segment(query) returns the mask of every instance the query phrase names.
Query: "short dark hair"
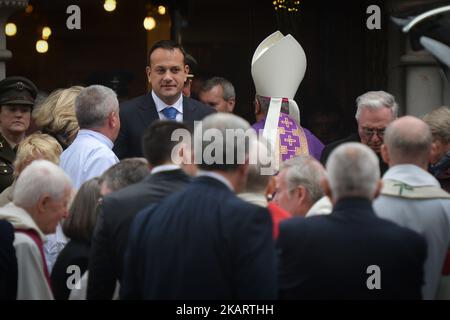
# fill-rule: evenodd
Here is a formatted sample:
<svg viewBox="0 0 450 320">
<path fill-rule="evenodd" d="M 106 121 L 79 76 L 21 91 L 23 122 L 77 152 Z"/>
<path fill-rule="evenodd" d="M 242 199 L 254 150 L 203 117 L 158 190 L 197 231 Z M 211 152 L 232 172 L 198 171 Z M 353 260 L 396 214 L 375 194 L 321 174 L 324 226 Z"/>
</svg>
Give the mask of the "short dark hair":
<svg viewBox="0 0 450 320">
<path fill-rule="evenodd" d="M 129 158 L 123 160 L 116 164 L 111 167 L 104 172 L 101 177 L 101 183 L 105 183 L 108 188 L 113 192 L 117 191 L 132 184 L 136 183 L 144 179 L 149 173 L 148 163 L 145 159 L 141 158 Z"/>
<path fill-rule="evenodd" d="M 172 149 L 180 142 L 171 140 L 172 134 L 175 130 L 180 129 L 187 130 L 190 134 L 192 132 L 187 125 L 178 122 L 165 120 L 157 120 L 150 125 L 144 132 L 142 140 L 142 148 L 144 156 L 152 166 L 162 165 L 171 158 Z"/>
<path fill-rule="evenodd" d="M 96 177 L 85 182 L 78 191 L 70 207 L 68 217 L 62 224 L 62 230 L 67 237 L 73 240 L 90 242 L 93 234 L 98 214 L 98 207 L 100 196 L 100 178 Z"/>
<path fill-rule="evenodd" d="M 172 40 L 162 40 L 153 44 L 148 53 L 148 65 L 149 67 L 151 63 L 150 59 L 152 54 L 155 50 L 160 48 L 162 49 L 169 50 L 173 50 L 177 49 L 180 50 L 183 55 L 184 59 L 184 63 L 186 64 L 186 53 L 183 47 L 178 43 Z"/>
</svg>

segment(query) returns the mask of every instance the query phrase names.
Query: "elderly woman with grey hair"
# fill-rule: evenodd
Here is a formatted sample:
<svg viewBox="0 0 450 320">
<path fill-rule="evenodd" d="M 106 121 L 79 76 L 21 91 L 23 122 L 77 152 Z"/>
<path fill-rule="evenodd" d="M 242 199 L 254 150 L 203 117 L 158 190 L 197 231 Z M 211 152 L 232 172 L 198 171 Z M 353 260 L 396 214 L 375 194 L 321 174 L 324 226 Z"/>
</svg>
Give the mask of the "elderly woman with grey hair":
<svg viewBox="0 0 450 320">
<path fill-rule="evenodd" d="M 429 170 L 431 174 L 437 178 L 440 183 L 442 188 L 448 192 L 450 192 L 450 108 L 446 106 L 443 106 L 434 110 L 423 117 L 423 119 L 430 129 L 432 134 L 433 142 L 431 151 L 430 166 Z"/>
</svg>

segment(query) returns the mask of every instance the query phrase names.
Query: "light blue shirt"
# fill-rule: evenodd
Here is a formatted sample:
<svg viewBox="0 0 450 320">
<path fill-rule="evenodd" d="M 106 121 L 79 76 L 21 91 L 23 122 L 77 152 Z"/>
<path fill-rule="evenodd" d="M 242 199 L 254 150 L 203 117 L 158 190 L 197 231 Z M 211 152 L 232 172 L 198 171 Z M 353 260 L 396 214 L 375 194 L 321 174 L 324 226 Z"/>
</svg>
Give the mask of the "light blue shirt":
<svg viewBox="0 0 450 320">
<path fill-rule="evenodd" d="M 113 165 L 119 162 L 119 160 L 112 150 L 113 146 L 113 142 L 107 137 L 100 133 L 91 130 L 81 129 L 76 138 L 70 146 L 61 154 L 60 167 L 68 174 L 72 181 L 75 188 L 78 189 L 83 183 L 92 178 L 100 176 L 109 168 Z"/>
<path fill-rule="evenodd" d="M 183 121 L 183 97 L 181 93 L 180 96 L 178 100 L 172 105 L 168 105 L 161 100 L 154 92 L 153 89 L 151 93 L 156 106 L 156 107 L 159 117 L 160 120 L 167 120 L 167 119 L 163 113 L 162 110 L 166 108 L 167 107 L 171 107 L 175 108 L 178 112 L 175 119 L 178 123 Z"/>
<path fill-rule="evenodd" d="M 422 289 L 422 294 L 424 299 L 434 299 L 438 290 L 442 267 L 450 245 L 450 199 L 411 199 L 384 195 L 380 195 L 373 203 L 373 208 L 378 216 L 415 231 L 425 238 L 427 245 L 427 256 L 424 267 L 424 283 Z M 392 166 L 383 176 L 383 180 L 394 180 L 399 181 L 414 187 L 427 186 L 434 186 L 439 187 L 439 183 L 431 174 L 417 166 L 408 164 Z"/>
</svg>

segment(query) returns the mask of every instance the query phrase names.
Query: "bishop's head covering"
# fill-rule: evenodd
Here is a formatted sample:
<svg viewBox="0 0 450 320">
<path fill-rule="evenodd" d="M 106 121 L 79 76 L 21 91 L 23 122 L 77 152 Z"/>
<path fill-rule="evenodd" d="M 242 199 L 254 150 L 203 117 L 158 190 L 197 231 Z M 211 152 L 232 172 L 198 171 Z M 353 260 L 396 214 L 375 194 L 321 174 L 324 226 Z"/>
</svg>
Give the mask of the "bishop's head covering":
<svg viewBox="0 0 450 320">
<path fill-rule="evenodd" d="M 307 64 L 305 54 L 303 49 L 297 40 L 291 35 L 284 36 L 281 32 L 277 31 L 261 42 L 255 51 L 252 60 L 251 71 L 256 90 L 256 94 L 260 96 L 270 98 L 270 102 L 264 126 L 263 133 L 264 138 L 269 142 L 278 158 L 282 161 L 286 160 L 295 155 L 308 153 L 308 149 L 304 133 L 300 125 L 300 118 L 298 105 L 293 99 L 304 76 Z M 287 101 L 289 105 L 288 115 L 281 113 L 281 106 L 283 101 Z"/>
</svg>

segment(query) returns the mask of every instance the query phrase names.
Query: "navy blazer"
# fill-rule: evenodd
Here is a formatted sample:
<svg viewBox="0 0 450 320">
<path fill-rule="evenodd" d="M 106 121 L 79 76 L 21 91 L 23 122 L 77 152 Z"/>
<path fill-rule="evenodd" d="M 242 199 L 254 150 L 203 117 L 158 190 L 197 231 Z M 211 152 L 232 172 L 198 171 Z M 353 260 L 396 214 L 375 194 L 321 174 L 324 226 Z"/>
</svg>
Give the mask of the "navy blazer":
<svg viewBox="0 0 450 320">
<path fill-rule="evenodd" d="M 15 249 L 13 245 L 14 237 L 14 228 L 8 221 L 0 220 L 0 300 L 15 300 L 17 296 L 18 269 Z"/>
<path fill-rule="evenodd" d="M 320 162 L 325 166 L 328 159 L 333 150 L 337 148 L 339 146 L 345 143 L 353 142 L 357 142 L 361 143 L 361 139 L 357 133 L 354 133 L 345 138 L 331 143 L 325 146 L 323 150 L 321 155 Z M 377 154 L 377 155 L 379 162 L 380 174 L 382 175 L 389 169 L 388 164 L 385 163 L 380 154 Z"/>
<path fill-rule="evenodd" d="M 280 263 L 279 275 L 281 299 L 420 299 L 423 279 L 423 266 L 426 255 L 426 241 L 416 233 L 386 220 L 376 217 L 370 201 L 360 198 L 349 198 L 338 201 L 331 215 L 287 219 L 281 223 L 278 244 Z M 368 290 L 367 281 L 373 285 L 375 272 L 367 268 L 373 265 L 380 267 L 380 280 L 381 289 Z"/>
<path fill-rule="evenodd" d="M 151 204 L 159 201 L 166 196 L 179 190 L 187 186 L 191 181 L 191 177 L 186 174 L 181 170 L 168 171 L 151 174 L 142 181 L 110 194 L 104 197 L 93 238 L 90 258 L 89 263 L 89 277 L 87 295 L 88 300 L 92 299 L 96 300 L 100 299 L 111 300 L 115 289 L 116 281 L 121 279 L 123 271 L 123 263 L 125 252 L 128 242 L 130 226 L 136 214 L 142 209 Z"/>
<path fill-rule="evenodd" d="M 166 198 L 157 205 L 145 209 L 137 215 L 132 225 L 124 275 L 120 293 L 121 299 L 275 299 L 277 294 L 276 277 L 276 257 L 274 243 L 272 237 L 272 222 L 268 210 L 245 202 L 237 197 L 224 183 L 209 177 L 198 177 L 184 190 Z"/>
<path fill-rule="evenodd" d="M 147 94 L 125 102 L 120 105 L 120 114 L 121 126 L 118 137 L 115 142 L 113 150 L 119 159 L 134 157 L 143 157 L 142 146 L 142 138 L 143 132 L 154 120 L 159 120 L 159 116 L 151 92 Z M 202 119 L 206 116 L 215 112 L 215 109 L 193 99 L 189 98 L 183 96 L 183 122 L 193 129 L 194 122 Z"/>
</svg>

